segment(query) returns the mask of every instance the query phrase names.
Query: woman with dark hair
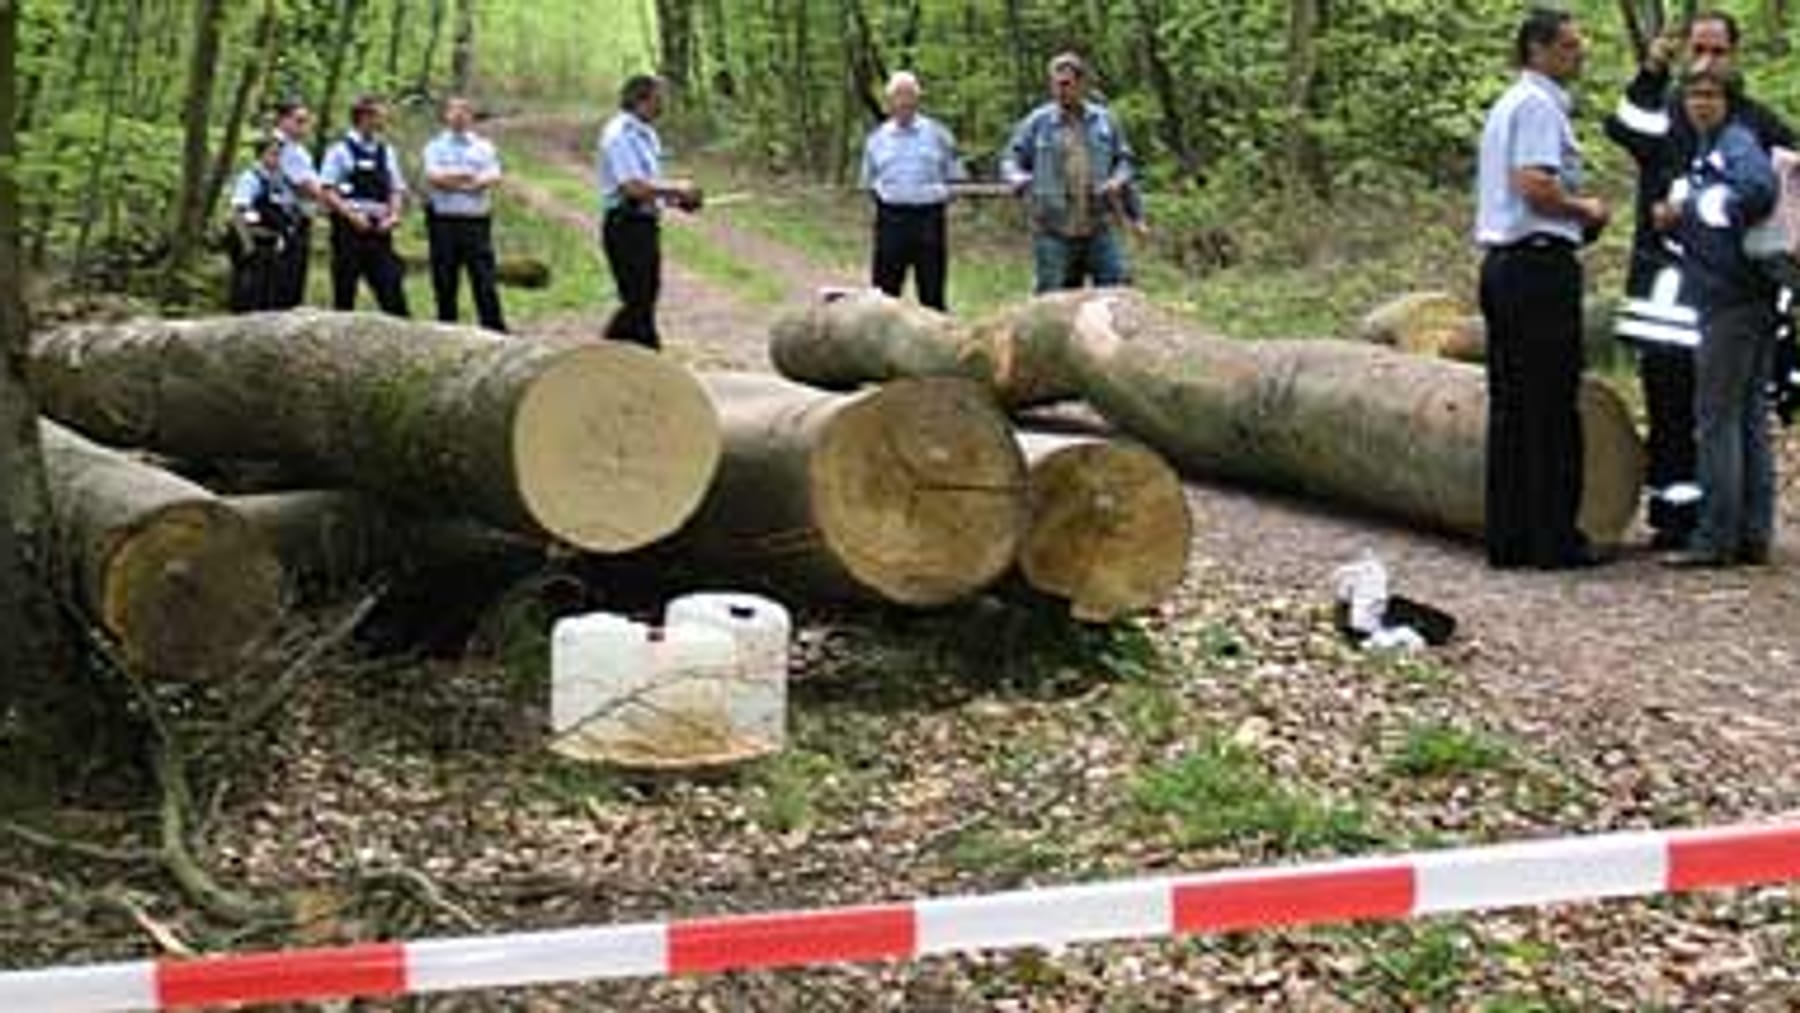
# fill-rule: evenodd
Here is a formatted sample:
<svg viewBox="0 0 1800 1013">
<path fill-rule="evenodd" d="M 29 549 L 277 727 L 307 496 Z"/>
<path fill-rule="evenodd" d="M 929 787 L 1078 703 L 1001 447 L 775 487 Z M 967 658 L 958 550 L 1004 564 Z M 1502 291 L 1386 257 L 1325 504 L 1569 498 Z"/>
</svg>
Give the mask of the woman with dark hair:
<svg viewBox="0 0 1800 1013">
<path fill-rule="evenodd" d="M 1699 311 L 1701 335 L 1696 361 L 1695 412 L 1702 502 L 1699 523 L 1687 546 L 1665 560 L 1676 567 L 1767 563 L 1773 536 L 1775 487 L 1766 390 L 1774 353 L 1774 289 L 1744 251 L 1745 231 L 1772 211 L 1778 190 L 1770 160 L 1749 128 L 1733 119 L 1733 105 L 1741 96 L 1741 82 L 1734 72 L 1704 64 L 1682 77 L 1682 103 L 1699 141 L 1690 165 L 1653 213 L 1657 226 L 1673 231 L 1680 244 L 1691 300 Z"/>
</svg>

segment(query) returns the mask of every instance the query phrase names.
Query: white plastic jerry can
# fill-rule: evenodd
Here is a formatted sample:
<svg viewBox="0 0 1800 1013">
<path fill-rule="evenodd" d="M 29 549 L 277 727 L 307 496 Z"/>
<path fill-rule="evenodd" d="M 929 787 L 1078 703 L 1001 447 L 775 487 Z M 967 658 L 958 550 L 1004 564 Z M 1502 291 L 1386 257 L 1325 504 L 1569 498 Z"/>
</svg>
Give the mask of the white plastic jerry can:
<svg viewBox="0 0 1800 1013">
<path fill-rule="evenodd" d="M 760 596 L 738 593 L 697 593 L 675 599 L 666 607 L 665 624 L 669 628 L 699 624 L 725 631 L 733 637 L 736 649 L 735 673 L 726 688 L 726 703 L 734 729 L 749 748 L 760 744 L 762 752 L 775 752 L 785 747 L 786 729 L 788 654 L 792 625 L 789 613 L 780 603 Z"/>
</svg>

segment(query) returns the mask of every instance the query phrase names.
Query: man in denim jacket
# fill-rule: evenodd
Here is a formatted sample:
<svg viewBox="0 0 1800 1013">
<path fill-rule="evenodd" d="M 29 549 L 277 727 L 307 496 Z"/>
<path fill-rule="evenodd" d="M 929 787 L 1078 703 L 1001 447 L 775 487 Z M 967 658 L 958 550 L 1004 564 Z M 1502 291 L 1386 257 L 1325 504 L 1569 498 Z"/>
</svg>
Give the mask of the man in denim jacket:
<svg viewBox="0 0 1800 1013">
<path fill-rule="evenodd" d="M 1049 68 L 1052 100 L 1031 111 L 1014 130 L 1002 164 L 1003 179 L 1029 200 L 1033 231 L 1035 292 L 1080 287 L 1087 279 L 1100 286 L 1126 284 L 1129 280 L 1123 249 L 1109 217 L 1123 205 L 1133 179 L 1134 156 L 1116 120 L 1105 107 L 1084 100 L 1086 69 L 1080 57 L 1066 52 L 1050 60 Z"/>
</svg>

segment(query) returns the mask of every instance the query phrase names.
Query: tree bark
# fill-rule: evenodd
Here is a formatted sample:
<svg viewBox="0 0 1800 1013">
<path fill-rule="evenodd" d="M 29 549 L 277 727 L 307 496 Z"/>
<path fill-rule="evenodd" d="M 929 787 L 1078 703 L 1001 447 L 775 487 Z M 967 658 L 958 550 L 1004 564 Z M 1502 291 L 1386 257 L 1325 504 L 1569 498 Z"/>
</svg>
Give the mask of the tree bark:
<svg viewBox="0 0 1800 1013">
<path fill-rule="evenodd" d="M 64 590 L 119 646 L 121 655 L 133 674 L 158 679 L 202 679 L 229 674 L 250 646 L 271 629 L 281 608 L 281 571 L 272 554 L 246 522 L 210 492 L 190 482 L 93 443 L 47 420 L 41 430 L 55 528 L 54 559 Z"/>
<path fill-rule="evenodd" d="M 679 93 L 685 93 L 693 82 L 694 28 L 693 0 L 656 0 L 655 5 L 659 45 L 658 74 Z"/>
<path fill-rule="evenodd" d="M 184 134 L 181 177 L 176 197 L 176 211 L 171 233 L 170 250 L 164 289 L 167 298 L 178 298 L 184 285 L 182 279 L 199 245 L 207 211 L 206 172 L 214 77 L 219 55 L 225 9 L 223 0 L 196 0 L 186 95 L 183 105 L 183 126 Z"/>
<path fill-rule="evenodd" d="M 426 97 L 431 96 L 432 78 L 437 52 L 441 38 L 446 0 L 431 0 L 429 27 L 426 44 L 422 53 L 420 66 L 415 85 L 415 91 L 420 95 Z"/>
<path fill-rule="evenodd" d="M 371 315 L 294 312 L 186 322 L 151 320 L 74 327 L 42 335 L 32 347 L 32 378 L 49 413 L 109 441 L 197 459 L 275 459 L 300 473 L 441 512 L 460 511 L 502 527 L 548 535 L 597 553 L 634 550 L 674 531 L 697 507 L 718 461 L 720 439 L 715 415 L 702 389 L 685 370 L 648 351 L 617 343 L 558 345 Z"/>
<path fill-rule="evenodd" d="M 476 59 L 475 0 L 456 0 L 454 18 L 451 65 L 452 93 L 460 95 L 469 95 L 473 81 Z"/>
<path fill-rule="evenodd" d="M 1012 566 L 1026 520 L 1024 467 L 1008 426 L 978 385 L 949 379 L 906 380 L 860 396 L 833 396 L 764 375 L 724 373 L 701 377 L 722 419 L 726 447 L 717 478 L 693 521 L 667 546 L 668 553 L 708 573 L 824 597 L 874 597 L 903 605 L 935 606 L 961 599 L 993 583 Z"/>
<path fill-rule="evenodd" d="M 1313 124 L 1317 121 L 1317 93 L 1319 72 L 1318 39 L 1324 24 L 1325 0 L 1289 0 L 1286 73 L 1286 101 L 1289 117 L 1287 133 L 1289 147 L 1288 158 L 1292 172 L 1313 191 L 1322 195 L 1329 191 L 1330 178 Z"/>
<path fill-rule="evenodd" d="M 1191 548 L 1192 523 L 1186 495 L 1178 474 L 1154 452 L 1130 442 L 1030 433 L 1018 437 L 1029 464 L 1029 524 L 1021 544 L 1018 567 L 1027 584 L 1042 593 L 1068 601 L 1073 618 L 1088 622 L 1108 622 L 1153 606 L 1168 596 L 1185 574 Z"/>
<path fill-rule="evenodd" d="M 233 93 L 232 103 L 226 117 L 224 136 L 214 158 L 206 185 L 201 221 L 205 221 L 217 206 L 232 170 L 239 157 L 243 127 L 249 119 L 257 97 L 266 90 L 266 82 L 277 58 L 279 0 L 265 0 L 254 31 L 255 51 L 246 57 Z"/>
<path fill-rule="evenodd" d="M 29 327 L 22 295 L 22 259 L 17 176 L 16 60 L 18 5 L 14 0 L 0 0 L 0 498 L 0 626 L 0 720 L 55 681 L 62 660 L 61 623 L 48 593 L 44 555 L 49 527 L 49 506 L 38 439 L 34 396 L 26 382 L 26 351 Z"/>
<path fill-rule="evenodd" d="M 770 356 L 778 372 L 792 380 L 835 391 L 906 376 L 960 376 L 985 382 L 1007 408 L 1020 408 L 1080 396 L 1076 380 L 1067 367 L 1063 350 L 1077 311 L 1097 295 L 1093 292 L 1056 293 L 1015 304 L 968 325 L 944 314 L 871 291 L 854 293 L 783 315 L 771 329 Z"/>
<path fill-rule="evenodd" d="M 342 0 L 336 34 L 327 63 L 327 74 L 323 95 L 316 110 L 317 120 L 314 145 L 314 158 L 321 158 L 331 141 L 345 64 L 356 37 L 356 29 L 362 6 L 362 0 Z"/>
<path fill-rule="evenodd" d="M 1484 524 L 1486 385 L 1481 370 L 1466 365 L 1397 354 L 1360 344 L 1327 340 L 1246 342 L 1205 336 L 1125 290 L 1117 290 L 1078 313 L 1067 351 L 1085 395 L 1110 421 L 1194 473 L 1292 491 L 1369 510 L 1432 528 L 1479 536 Z M 1580 528 L 1597 543 L 1616 543 L 1636 513 L 1644 454 L 1628 411 L 1616 394 L 1595 380 L 1582 385 L 1580 403 L 1586 447 Z"/>
</svg>

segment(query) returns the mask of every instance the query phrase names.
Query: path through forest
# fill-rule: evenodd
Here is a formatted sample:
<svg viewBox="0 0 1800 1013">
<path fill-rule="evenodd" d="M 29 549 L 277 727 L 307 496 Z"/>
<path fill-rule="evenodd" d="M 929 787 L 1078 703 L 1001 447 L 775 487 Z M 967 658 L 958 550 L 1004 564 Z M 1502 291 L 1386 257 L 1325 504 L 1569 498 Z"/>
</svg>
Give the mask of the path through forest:
<svg viewBox="0 0 1800 1013">
<path fill-rule="evenodd" d="M 1800 760 L 1800 637 L 1800 554 L 1792 531 L 1800 519 L 1800 490 L 1790 481 L 1783 504 L 1788 522 L 1775 567 L 1723 572 L 1676 572 L 1663 569 L 1649 552 L 1628 550 L 1620 560 L 1599 570 L 1556 574 L 1495 572 L 1484 566 L 1479 548 L 1276 497 L 1199 483 L 1189 484 L 1201 531 L 1194 572 L 1220 568 L 1267 587 L 1268 593 L 1306 602 L 1326 595 L 1331 570 L 1367 545 L 1390 565 L 1398 591 L 1447 607 L 1463 621 L 1463 653 L 1499 702 L 1525 723 L 1558 737 L 1580 731 L 1604 750 L 1616 750 L 1621 740 L 1680 741 L 1726 769 L 1760 772 L 1766 784 Z M 706 364 L 766 369 L 765 328 L 776 309 L 740 299 L 676 263 L 670 263 L 662 312 L 666 339 L 687 358 Z M 856 283 L 812 264 L 803 253 L 731 224 L 728 208 L 695 216 L 670 215 L 670 227 L 697 230 L 704 241 L 782 278 L 790 301 L 797 303 L 822 286 Z M 563 169 L 586 177 L 591 138 L 568 121 L 532 120 L 509 124 L 507 135 Z M 592 231 L 591 212 L 559 205 L 548 193 L 526 191 L 534 203 Z M 1800 805 L 1800 789 L 1789 788 L 1787 804 Z"/>
</svg>

